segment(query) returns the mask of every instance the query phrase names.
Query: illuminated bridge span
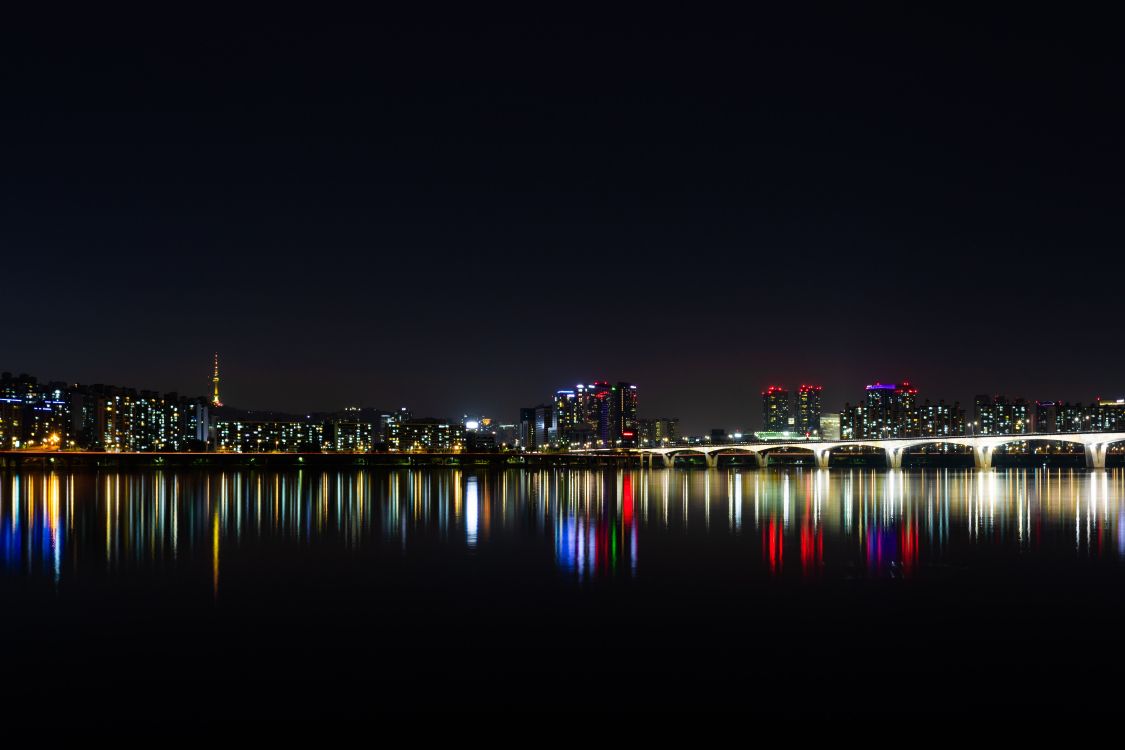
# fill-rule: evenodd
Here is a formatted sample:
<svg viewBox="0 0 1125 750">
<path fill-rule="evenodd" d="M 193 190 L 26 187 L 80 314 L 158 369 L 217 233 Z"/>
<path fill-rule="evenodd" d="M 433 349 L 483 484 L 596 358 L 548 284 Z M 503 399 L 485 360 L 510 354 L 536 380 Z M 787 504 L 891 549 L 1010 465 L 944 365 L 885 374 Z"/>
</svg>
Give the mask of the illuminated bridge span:
<svg viewBox="0 0 1125 750">
<path fill-rule="evenodd" d="M 709 467 L 717 466 L 719 455 L 753 454 L 762 468 L 767 464 L 769 452 L 781 449 L 804 451 L 813 455 L 819 468 L 828 468 L 832 450 L 848 447 L 864 447 L 885 451 L 888 468 L 901 468 L 904 456 L 909 449 L 927 446 L 953 445 L 971 448 L 977 468 L 991 468 L 993 454 L 996 448 L 1008 444 L 1027 441 L 1042 442 L 1062 442 L 1084 446 L 1087 468 L 1104 469 L 1108 449 L 1113 443 L 1125 442 L 1125 432 L 1112 433 L 1067 433 L 1057 434 L 1039 433 L 1016 435 L 990 435 L 967 437 L 960 436 L 892 439 L 819 441 L 770 442 L 732 445 L 698 446 L 679 446 L 656 448 L 639 448 L 633 450 L 651 465 L 658 456 L 666 467 L 672 467 L 675 458 L 702 455 Z"/>
</svg>

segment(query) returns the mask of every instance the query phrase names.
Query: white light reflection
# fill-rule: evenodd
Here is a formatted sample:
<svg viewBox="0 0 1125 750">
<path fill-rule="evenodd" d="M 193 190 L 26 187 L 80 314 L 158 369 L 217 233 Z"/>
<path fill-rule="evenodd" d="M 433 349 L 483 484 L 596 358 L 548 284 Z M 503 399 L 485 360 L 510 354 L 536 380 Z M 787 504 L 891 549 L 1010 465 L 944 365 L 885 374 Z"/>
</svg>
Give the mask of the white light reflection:
<svg viewBox="0 0 1125 750">
<path fill-rule="evenodd" d="M 475 548 L 478 540 L 479 514 L 479 490 L 477 477 L 473 476 L 467 478 L 465 490 L 465 498 L 464 502 L 465 512 L 466 542 L 468 547 Z"/>
</svg>

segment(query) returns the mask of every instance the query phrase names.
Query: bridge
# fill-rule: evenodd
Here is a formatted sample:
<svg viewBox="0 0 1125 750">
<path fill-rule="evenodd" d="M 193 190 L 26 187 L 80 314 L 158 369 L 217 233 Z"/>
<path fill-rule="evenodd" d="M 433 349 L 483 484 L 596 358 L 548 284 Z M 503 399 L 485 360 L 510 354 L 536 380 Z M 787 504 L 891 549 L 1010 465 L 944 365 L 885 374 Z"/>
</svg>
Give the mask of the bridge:
<svg viewBox="0 0 1125 750">
<path fill-rule="evenodd" d="M 976 467 L 983 469 L 991 468 L 994 451 L 1000 446 L 1018 442 L 1062 442 L 1084 446 L 1087 468 L 1104 470 L 1108 449 L 1113 443 L 1125 442 L 1125 432 L 1102 433 L 1050 433 L 874 439 L 773 441 L 769 442 L 705 446 L 693 445 L 631 449 L 651 466 L 658 456 L 666 467 L 672 467 L 676 456 L 703 455 L 708 467 L 716 467 L 720 455 L 753 454 L 761 468 L 766 466 L 769 452 L 780 449 L 797 450 L 811 453 L 819 468 L 828 468 L 831 455 L 834 450 L 846 447 L 862 447 L 885 451 L 888 468 L 901 468 L 904 456 L 909 449 L 927 446 L 953 445 L 972 449 Z"/>
</svg>

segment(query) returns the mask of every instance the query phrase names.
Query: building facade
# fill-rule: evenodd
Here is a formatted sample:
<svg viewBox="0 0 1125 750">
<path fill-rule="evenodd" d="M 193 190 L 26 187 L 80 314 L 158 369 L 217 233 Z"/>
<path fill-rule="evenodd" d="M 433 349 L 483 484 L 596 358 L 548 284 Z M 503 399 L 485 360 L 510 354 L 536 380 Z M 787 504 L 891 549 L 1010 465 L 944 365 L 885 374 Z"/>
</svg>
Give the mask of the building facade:
<svg viewBox="0 0 1125 750">
<path fill-rule="evenodd" d="M 808 385 L 802 384 L 798 390 L 796 398 L 795 430 L 797 434 L 808 436 L 818 436 L 822 435 L 821 418 L 821 397 L 822 387 L 818 385 Z"/>
<path fill-rule="evenodd" d="M 642 419 L 638 421 L 638 445 L 642 447 L 662 447 L 674 445 L 678 438 L 678 418 L 655 418 L 653 419 Z"/>
<path fill-rule="evenodd" d="M 430 418 L 392 423 L 387 441 L 389 449 L 393 451 L 457 453 L 465 450 L 465 431 L 463 425 L 456 421 Z"/>
<path fill-rule="evenodd" d="M 174 393 L 167 394 L 101 385 L 71 385 L 56 382 L 41 384 L 32 376 L 4 373 L 0 378 L 0 446 L 6 449 L 72 449 L 118 451 L 168 451 L 205 450 L 210 427 L 207 403 L 203 398 L 183 398 Z"/>
<path fill-rule="evenodd" d="M 979 395 L 974 398 L 974 409 L 973 432 L 980 435 L 997 434 L 1003 435 L 1014 434 L 1025 434 L 1031 432 L 1033 410 L 1025 400 L 1020 398 L 1011 401 L 1003 395 L 992 396 Z"/>
<path fill-rule="evenodd" d="M 866 386 L 863 401 L 855 406 L 847 404 L 841 414 L 841 437 L 847 439 L 878 439 L 913 437 L 921 435 L 920 416 L 917 407 L 917 391 L 907 380 L 899 384 L 886 384 L 878 382 Z"/>
<path fill-rule="evenodd" d="M 824 440 L 837 440 L 841 438 L 841 414 L 837 412 L 835 413 L 826 413 L 821 415 L 821 435 Z"/>
<path fill-rule="evenodd" d="M 763 431 L 770 432 L 785 432 L 790 430 L 791 407 L 788 390 L 780 386 L 770 385 L 762 393 L 762 415 Z"/>
<path fill-rule="evenodd" d="M 918 409 L 918 435 L 925 437 L 959 436 L 965 433 L 964 412 L 957 403 L 949 405 L 942 400 L 935 404 L 928 399 Z"/>
<path fill-rule="evenodd" d="M 226 452 L 249 453 L 287 452 L 320 452 L 326 448 L 324 423 L 271 420 L 266 421 L 244 420 L 222 420 L 216 422 L 214 428 L 214 443 L 216 450 Z"/>
</svg>

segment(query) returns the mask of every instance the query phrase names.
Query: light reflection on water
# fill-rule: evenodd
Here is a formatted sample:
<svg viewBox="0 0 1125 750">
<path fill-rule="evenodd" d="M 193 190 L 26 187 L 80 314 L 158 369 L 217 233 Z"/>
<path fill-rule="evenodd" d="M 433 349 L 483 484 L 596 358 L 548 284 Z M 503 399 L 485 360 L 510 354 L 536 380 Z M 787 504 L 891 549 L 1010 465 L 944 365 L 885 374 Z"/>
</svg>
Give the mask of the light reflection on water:
<svg viewBox="0 0 1125 750">
<path fill-rule="evenodd" d="M 485 554 L 493 546 L 513 539 L 553 553 L 556 570 L 573 579 L 658 576 L 721 548 L 750 574 L 800 579 L 842 575 L 907 579 L 943 565 L 998 566 L 1019 559 L 1114 561 L 1125 558 L 1125 471 L 1061 470 L 989 471 L 753 471 L 520 471 L 477 473 L 458 470 L 319 472 L 165 472 L 86 474 L 27 472 L 0 474 L 0 568 L 5 575 L 58 581 L 88 573 L 115 575 L 170 570 L 205 560 L 217 593 L 225 555 L 253 541 L 297 548 L 324 544 L 344 555 L 368 549 L 393 550 L 402 555 Z"/>
</svg>

